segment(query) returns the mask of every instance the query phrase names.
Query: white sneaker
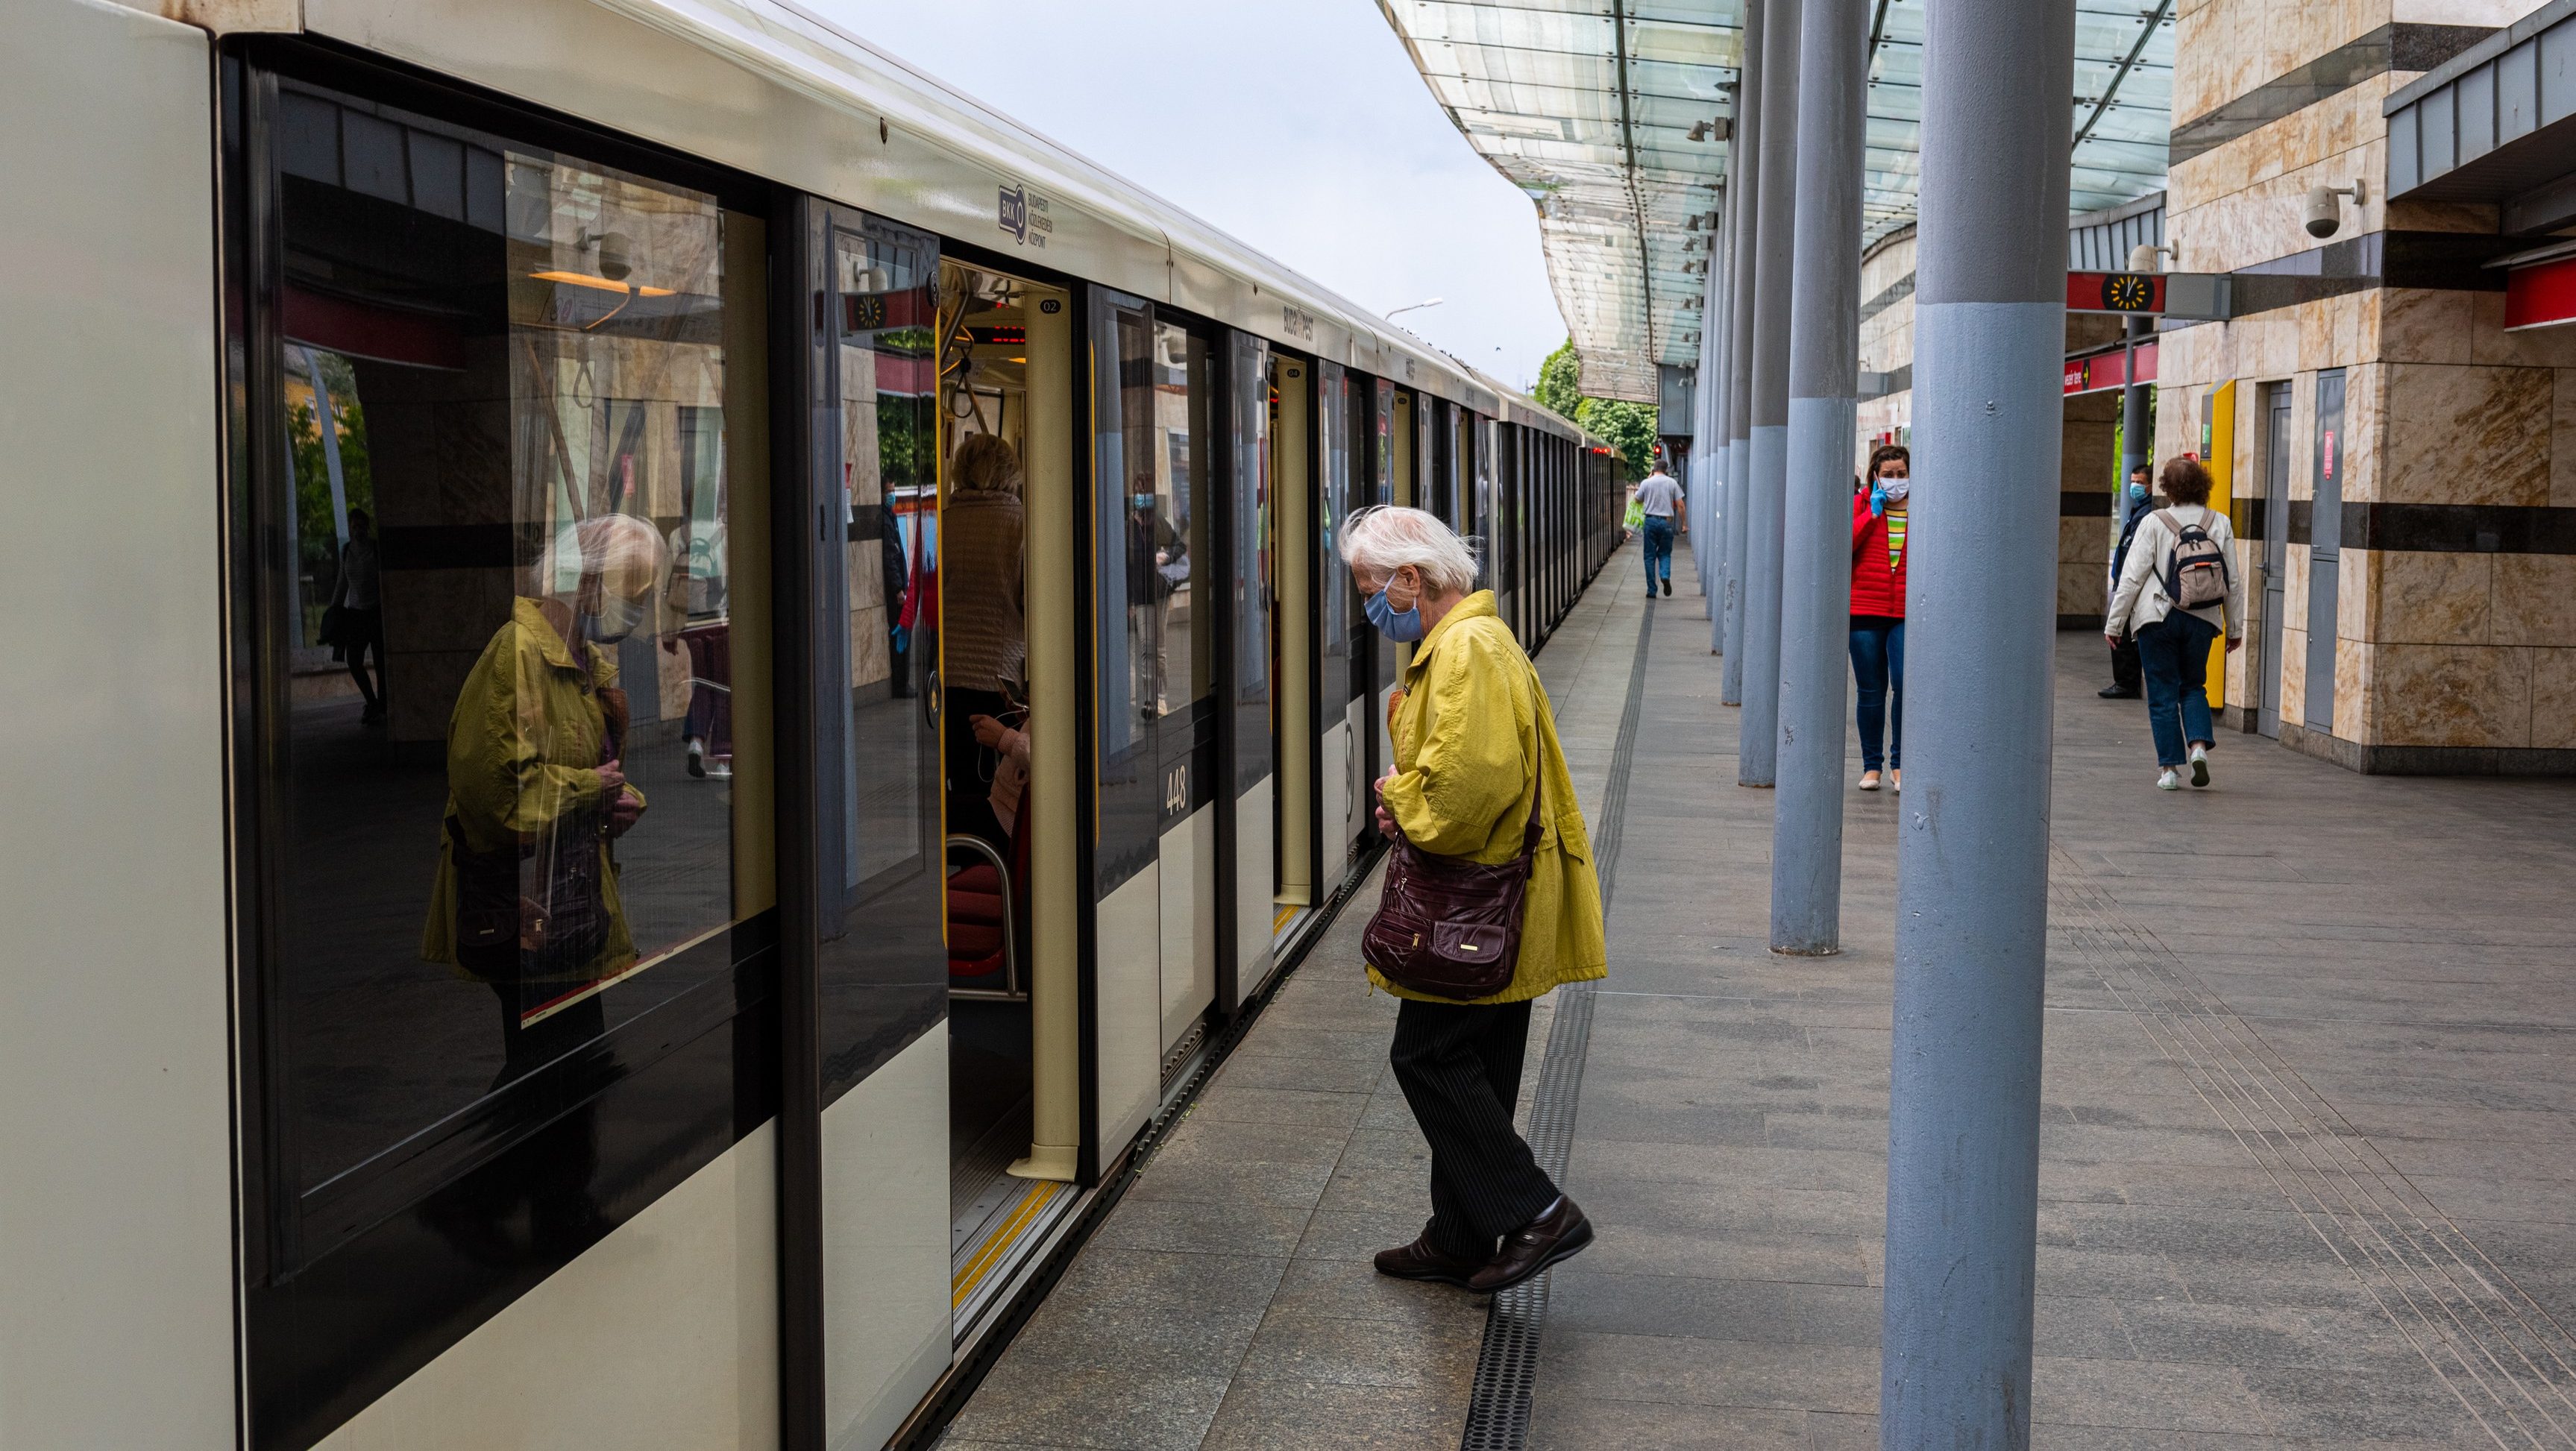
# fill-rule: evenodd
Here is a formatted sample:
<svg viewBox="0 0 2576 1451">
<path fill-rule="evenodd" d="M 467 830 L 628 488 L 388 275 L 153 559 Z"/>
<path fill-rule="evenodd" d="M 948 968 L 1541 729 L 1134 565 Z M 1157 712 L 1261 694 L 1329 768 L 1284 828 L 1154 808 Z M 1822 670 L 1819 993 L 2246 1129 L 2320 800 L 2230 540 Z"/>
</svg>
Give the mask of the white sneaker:
<svg viewBox="0 0 2576 1451">
<path fill-rule="evenodd" d="M 2161 773 L 2156 783 L 2158 789 L 2170 791 L 2179 789 L 2180 781 L 2176 770 L 2172 768 L 2165 768 Z"/>
<path fill-rule="evenodd" d="M 1881 774 L 1876 771 L 1865 771 L 1860 777 L 1857 789 L 1864 792 L 1875 792 L 1881 789 Z"/>
<path fill-rule="evenodd" d="M 1890 773 L 1890 788 L 1893 792 L 1901 794 L 1901 769 L 1892 769 Z"/>
<path fill-rule="evenodd" d="M 2195 744 L 2190 749 L 2188 758 L 2192 775 L 2191 783 L 2195 788 L 2206 787 L 2210 780 L 2207 747 Z"/>
</svg>

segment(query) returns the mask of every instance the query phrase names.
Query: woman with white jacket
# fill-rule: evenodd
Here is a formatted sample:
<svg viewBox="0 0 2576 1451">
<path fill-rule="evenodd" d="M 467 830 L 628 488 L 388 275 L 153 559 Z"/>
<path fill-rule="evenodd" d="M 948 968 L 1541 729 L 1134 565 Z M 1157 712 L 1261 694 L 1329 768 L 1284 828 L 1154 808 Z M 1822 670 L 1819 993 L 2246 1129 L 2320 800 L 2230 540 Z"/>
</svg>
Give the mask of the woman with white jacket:
<svg viewBox="0 0 2576 1451">
<path fill-rule="evenodd" d="M 2207 507 L 2213 481 L 2199 461 L 2180 457 L 2165 464 L 2158 484 L 2171 505 L 2148 516 L 2137 528 L 2109 607 L 2104 633 L 2116 647 L 2124 633 L 2133 632 L 2140 655 L 2151 728 L 2161 770 L 2159 789 L 2179 789 L 2178 772 L 2188 763 L 2195 788 L 2209 784 L 2207 753 L 2215 740 L 2204 682 L 2211 643 L 2223 630 L 2230 653 L 2242 647 L 2244 590 L 2235 570 L 2232 526 L 2225 515 Z M 2205 532 L 2224 560 L 2225 591 L 2218 603 L 2194 609 L 2177 608 L 2169 587 L 2181 532 L 2195 528 Z"/>
</svg>

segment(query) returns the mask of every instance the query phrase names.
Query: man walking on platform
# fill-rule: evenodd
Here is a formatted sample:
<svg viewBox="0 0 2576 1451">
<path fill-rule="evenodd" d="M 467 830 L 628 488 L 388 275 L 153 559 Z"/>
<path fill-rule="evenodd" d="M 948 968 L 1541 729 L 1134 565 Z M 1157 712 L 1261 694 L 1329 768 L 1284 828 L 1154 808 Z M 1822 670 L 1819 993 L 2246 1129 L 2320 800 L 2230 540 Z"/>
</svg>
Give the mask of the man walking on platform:
<svg viewBox="0 0 2576 1451">
<path fill-rule="evenodd" d="M 1646 478 L 1635 487 L 1631 497 L 1643 507 L 1643 556 L 1648 597 L 1654 597 L 1659 578 L 1663 595 L 1671 595 L 1671 558 L 1677 531 L 1687 533 L 1687 512 L 1681 487 L 1666 473 L 1659 461 Z"/>
</svg>

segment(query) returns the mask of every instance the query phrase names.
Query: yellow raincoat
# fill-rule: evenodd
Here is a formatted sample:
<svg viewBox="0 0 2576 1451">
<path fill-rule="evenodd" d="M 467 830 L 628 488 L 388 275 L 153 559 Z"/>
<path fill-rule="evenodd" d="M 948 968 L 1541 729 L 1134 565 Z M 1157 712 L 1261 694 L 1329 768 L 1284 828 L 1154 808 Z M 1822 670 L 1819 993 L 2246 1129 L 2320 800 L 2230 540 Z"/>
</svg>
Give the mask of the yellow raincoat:
<svg viewBox="0 0 2576 1451">
<path fill-rule="evenodd" d="M 615 686 L 618 671 L 613 655 L 585 643 L 579 647 L 588 664 L 576 664 L 574 654 L 532 599 L 515 599 L 512 619 L 496 632 L 471 670 L 454 706 L 447 740 L 448 814 L 457 821 L 470 850 L 493 851 L 538 833 L 570 813 L 600 808 L 602 793 L 597 773 L 608 729 L 599 690 Z M 442 832 L 441 852 L 420 953 L 428 961 L 456 964 L 457 873 L 453 853 Z M 563 980 L 582 981 L 608 975 L 633 962 L 637 955 L 625 918 L 613 858 L 604 839 L 601 886 L 609 923 L 603 950 L 585 968 Z M 626 791 L 641 805 L 644 793 L 630 784 Z"/>
<path fill-rule="evenodd" d="M 1605 977 L 1606 951 L 1601 900 L 1584 819 L 1553 723 L 1552 709 L 1534 668 L 1497 612 L 1492 592 L 1479 590 L 1453 607 L 1415 648 L 1402 682 L 1405 693 L 1392 721 L 1397 769 L 1383 790 L 1383 802 L 1414 846 L 1430 852 L 1499 865 L 1519 854 L 1542 772 L 1545 819 L 1524 901 L 1524 924 L 1514 979 L 1507 989 L 1477 1002 L 1502 1003 L 1535 998 L 1562 984 Z M 1371 967 L 1371 981 L 1397 996 L 1435 1002 L 1452 1001 L 1398 988 Z"/>
</svg>

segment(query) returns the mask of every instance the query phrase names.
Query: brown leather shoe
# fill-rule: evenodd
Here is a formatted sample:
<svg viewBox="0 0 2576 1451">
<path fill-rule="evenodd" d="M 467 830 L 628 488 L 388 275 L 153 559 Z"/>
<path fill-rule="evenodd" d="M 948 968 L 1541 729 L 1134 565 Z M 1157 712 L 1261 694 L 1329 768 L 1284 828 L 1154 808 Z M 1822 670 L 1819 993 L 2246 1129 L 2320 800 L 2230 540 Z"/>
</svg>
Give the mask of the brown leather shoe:
<svg viewBox="0 0 2576 1451">
<path fill-rule="evenodd" d="M 1499 1253 L 1467 1281 L 1467 1288 L 1477 1293 L 1494 1293 L 1512 1287 L 1578 1252 L 1592 1241 L 1593 1231 L 1582 1211 L 1569 1197 L 1562 1195 L 1533 1221 L 1503 1238 Z"/>
<path fill-rule="evenodd" d="M 1425 1236 L 1405 1246 L 1379 1251 L 1373 1259 L 1378 1273 L 1392 1277 L 1421 1281 L 1432 1281 L 1465 1287 L 1485 1264 L 1485 1260 L 1454 1257 L 1431 1246 Z"/>
</svg>

